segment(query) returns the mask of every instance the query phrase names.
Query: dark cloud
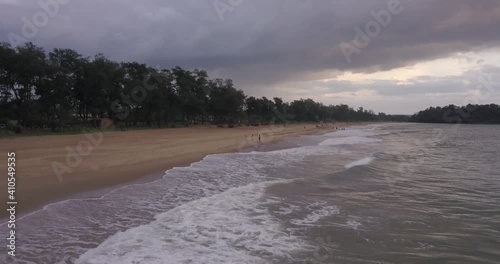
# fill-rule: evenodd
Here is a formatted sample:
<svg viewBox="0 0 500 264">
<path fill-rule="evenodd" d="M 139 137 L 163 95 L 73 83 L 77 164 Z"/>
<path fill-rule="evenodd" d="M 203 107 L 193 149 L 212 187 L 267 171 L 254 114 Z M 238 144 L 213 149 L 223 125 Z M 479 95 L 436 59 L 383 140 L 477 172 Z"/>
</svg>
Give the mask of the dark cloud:
<svg viewBox="0 0 500 264">
<path fill-rule="evenodd" d="M 473 1 L 469 0 L 401 0 L 403 12 L 392 16 L 391 22 L 358 54 L 353 54 L 351 63 L 346 62 L 339 44 L 351 42 L 355 36 L 355 27 L 364 28 L 367 23 L 374 20 L 370 11 L 378 12 L 386 9 L 390 0 L 367 0 L 363 1 L 341 0 L 245 0 L 224 14 L 222 22 L 212 1 L 197 0 L 177 1 L 153 0 L 136 1 L 128 0 L 89 0 L 83 1 L 69 0 L 49 22 L 32 40 L 48 49 L 56 47 L 71 47 L 89 56 L 101 52 L 116 60 L 134 60 L 164 67 L 178 65 L 188 68 L 204 68 L 223 77 L 230 77 L 250 93 L 262 93 L 267 85 L 311 78 L 321 72 L 342 71 L 347 70 L 366 73 L 392 69 L 431 59 L 443 58 L 459 52 L 476 52 L 499 46 L 500 2 L 496 0 Z M 35 13 L 41 11 L 37 1 L 0 0 L 0 41 L 6 41 L 8 32 L 20 34 L 22 25 L 22 17 L 32 18 Z M 225 3 L 229 0 L 215 0 Z M 446 83 L 435 82 L 438 86 Z M 381 87 L 382 94 L 387 92 Z"/>
</svg>

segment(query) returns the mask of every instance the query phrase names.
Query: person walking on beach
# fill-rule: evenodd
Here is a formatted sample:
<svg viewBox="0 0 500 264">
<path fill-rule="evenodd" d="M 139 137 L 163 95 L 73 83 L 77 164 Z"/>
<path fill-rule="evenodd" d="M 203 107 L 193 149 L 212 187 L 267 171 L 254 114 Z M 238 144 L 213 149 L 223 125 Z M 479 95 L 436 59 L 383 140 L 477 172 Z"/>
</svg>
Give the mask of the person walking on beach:
<svg viewBox="0 0 500 264">
<path fill-rule="evenodd" d="M 259 133 L 259 143 L 261 140 L 261 135 Z"/>
</svg>

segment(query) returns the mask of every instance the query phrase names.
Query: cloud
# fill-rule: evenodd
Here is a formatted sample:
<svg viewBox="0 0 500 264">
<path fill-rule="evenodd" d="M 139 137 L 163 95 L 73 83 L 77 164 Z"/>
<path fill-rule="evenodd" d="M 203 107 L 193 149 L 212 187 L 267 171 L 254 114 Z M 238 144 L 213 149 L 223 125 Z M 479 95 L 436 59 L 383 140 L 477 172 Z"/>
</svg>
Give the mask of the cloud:
<svg viewBox="0 0 500 264">
<path fill-rule="evenodd" d="M 350 0 L 244 0 L 225 14 L 222 22 L 211 1 L 196 0 L 176 1 L 154 0 L 135 1 L 129 0 L 94 0 L 80 1 L 70 0 L 32 40 L 46 48 L 65 47 L 73 48 L 88 56 L 101 52 L 116 60 L 134 60 L 155 66 L 170 67 L 177 65 L 187 68 L 203 68 L 213 75 L 235 79 L 236 84 L 250 94 L 262 95 L 294 86 L 292 92 L 317 97 L 306 87 L 300 87 L 301 83 L 334 78 L 346 71 L 365 74 L 382 72 L 411 66 L 422 62 L 456 56 L 460 54 L 472 54 L 470 59 L 475 60 L 474 54 L 498 49 L 500 41 L 500 2 L 493 0 L 472 1 L 464 0 L 400 0 L 404 11 L 391 17 L 391 22 L 358 54 L 354 54 L 350 63 L 346 61 L 339 44 L 353 41 L 356 27 L 362 28 L 374 19 L 370 11 L 379 12 L 387 8 L 389 0 L 354 1 Z M 40 11 L 37 1 L 26 1 L 2 0 L 0 12 L 0 41 L 6 41 L 8 32 L 20 32 L 22 25 L 22 17 L 31 18 L 35 12 Z M 421 91 L 462 89 L 459 81 L 452 79 L 437 79 L 419 85 Z M 417 90 L 402 86 L 387 87 L 383 81 L 370 87 L 380 96 L 415 94 Z M 344 89 L 355 89 L 353 84 L 342 83 Z"/>
</svg>

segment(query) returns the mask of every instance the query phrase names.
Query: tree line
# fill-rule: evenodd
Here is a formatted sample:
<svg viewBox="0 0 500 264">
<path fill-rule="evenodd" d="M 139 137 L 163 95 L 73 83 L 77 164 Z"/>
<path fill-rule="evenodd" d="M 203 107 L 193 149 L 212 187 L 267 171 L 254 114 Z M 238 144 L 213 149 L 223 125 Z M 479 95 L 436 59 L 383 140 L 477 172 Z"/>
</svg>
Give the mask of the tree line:
<svg viewBox="0 0 500 264">
<path fill-rule="evenodd" d="M 231 125 L 244 124 L 257 124 L 288 121 L 295 122 L 363 121 L 388 120 L 390 116 L 362 108 L 354 109 L 345 104 L 337 105 L 327 105 L 308 99 L 295 100 L 289 103 L 277 97 L 271 99 L 248 96 L 241 90 L 237 89 L 231 79 L 210 79 L 206 71 L 197 69 L 187 70 L 180 67 L 159 70 L 137 62 L 116 62 L 99 53 L 92 58 L 86 57 L 72 49 L 55 49 L 48 53 L 42 48 L 31 42 L 15 48 L 6 43 L 0 43 L 0 124 L 21 128 L 32 127 L 45 127 L 55 130 L 70 126 L 91 126 L 96 119 L 107 118 L 122 126 L 167 126 L 176 123 L 194 124 L 198 123 L 227 124 Z"/>
<path fill-rule="evenodd" d="M 450 105 L 443 107 L 431 107 L 417 113 L 410 118 L 409 122 L 430 123 L 453 123 L 476 124 L 500 124 L 500 106 L 495 104 L 477 105 L 479 104 L 469 104 L 465 106 Z"/>
</svg>

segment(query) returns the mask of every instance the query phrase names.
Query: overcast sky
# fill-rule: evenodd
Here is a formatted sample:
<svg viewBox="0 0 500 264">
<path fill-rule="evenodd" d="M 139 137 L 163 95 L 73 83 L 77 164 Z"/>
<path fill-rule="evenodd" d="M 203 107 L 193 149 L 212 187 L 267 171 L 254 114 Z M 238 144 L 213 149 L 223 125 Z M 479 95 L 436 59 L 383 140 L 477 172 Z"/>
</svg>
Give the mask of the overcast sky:
<svg viewBox="0 0 500 264">
<path fill-rule="evenodd" d="M 328 104 L 345 103 L 355 107 L 361 106 L 380 112 L 410 114 L 430 106 L 468 103 L 500 103 L 500 0 L 401 0 L 399 4 L 394 0 L 203 0 L 56 0 L 0 0 L 0 41 L 14 42 L 20 39 L 28 40 L 49 50 L 56 48 L 72 48 L 87 56 L 102 53 L 117 61 L 137 61 L 157 67 L 168 68 L 178 65 L 189 69 L 198 68 L 207 70 L 211 77 L 232 78 L 237 87 L 254 96 L 281 97 L 286 100 L 309 98 Z M 39 3 L 50 3 L 48 10 Z"/>
</svg>

